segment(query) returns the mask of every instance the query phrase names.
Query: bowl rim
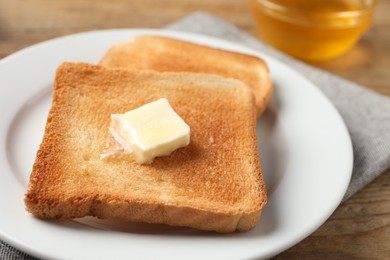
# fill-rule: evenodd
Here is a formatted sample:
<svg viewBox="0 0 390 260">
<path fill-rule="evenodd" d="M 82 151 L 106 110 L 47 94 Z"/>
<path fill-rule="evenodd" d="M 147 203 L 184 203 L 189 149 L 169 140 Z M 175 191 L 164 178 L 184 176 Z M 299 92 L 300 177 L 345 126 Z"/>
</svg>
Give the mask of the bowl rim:
<svg viewBox="0 0 390 260">
<path fill-rule="evenodd" d="M 274 2 L 270 0 L 252 0 L 255 5 L 263 7 L 264 8 L 257 8 L 262 11 L 279 19 L 294 23 L 308 26 L 325 27 L 355 27 L 360 24 L 359 19 L 355 19 L 355 23 L 348 26 L 346 25 L 324 23 L 306 20 L 301 18 L 306 18 L 313 17 L 313 15 L 306 11 L 298 8 L 288 7 L 282 5 Z M 356 18 L 363 17 L 372 13 L 376 5 L 377 0 L 368 0 L 364 2 L 369 2 L 366 7 L 360 10 L 344 11 L 338 11 L 329 13 L 321 14 L 315 14 L 315 17 L 319 20 L 324 19 L 324 21 L 331 18 L 334 19 Z"/>
</svg>

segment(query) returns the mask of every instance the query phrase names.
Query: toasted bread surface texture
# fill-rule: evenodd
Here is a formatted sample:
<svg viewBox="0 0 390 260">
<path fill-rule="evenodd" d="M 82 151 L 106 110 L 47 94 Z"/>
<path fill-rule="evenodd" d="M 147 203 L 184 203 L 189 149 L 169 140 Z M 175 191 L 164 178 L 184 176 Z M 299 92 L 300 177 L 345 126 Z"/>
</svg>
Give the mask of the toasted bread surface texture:
<svg viewBox="0 0 390 260">
<path fill-rule="evenodd" d="M 108 51 L 100 61 L 100 65 L 111 67 L 125 67 L 135 69 L 147 69 L 165 72 L 189 72 L 214 74 L 239 80 L 250 86 L 255 95 L 257 118 L 261 115 L 267 106 L 273 90 L 268 68 L 266 63 L 261 59 L 257 57 L 210 47 L 166 37 L 141 35 L 133 38 L 126 42 L 117 44 L 110 49 Z"/>
<path fill-rule="evenodd" d="M 44 135 L 34 163 L 25 199 L 26 209 L 38 218 L 77 218 L 86 216 L 182 226 L 220 232 L 247 231 L 256 225 L 266 201 L 266 193 L 260 166 L 255 129 L 255 112 L 253 94 L 247 86 L 238 81 L 210 75 L 182 73 L 164 73 L 107 68 L 81 63 L 64 63 L 57 70 L 54 86 L 52 104 L 48 117 Z M 169 156 L 155 158 L 151 164 L 138 164 L 130 159 L 117 157 L 105 159 L 100 158 L 110 137 L 108 130 L 112 113 L 123 113 L 163 97 L 167 98 L 174 109 L 191 128 L 191 141 L 188 146 L 175 151 Z"/>
</svg>

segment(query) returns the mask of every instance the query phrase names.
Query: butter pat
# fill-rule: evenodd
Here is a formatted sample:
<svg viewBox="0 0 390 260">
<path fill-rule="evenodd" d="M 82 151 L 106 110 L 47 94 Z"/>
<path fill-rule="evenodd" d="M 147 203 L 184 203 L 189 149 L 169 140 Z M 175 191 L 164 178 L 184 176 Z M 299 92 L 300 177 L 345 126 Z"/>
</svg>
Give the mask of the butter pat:
<svg viewBox="0 0 390 260">
<path fill-rule="evenodd" d="M 167 99 L 163 98 L 122 114 L 111 114 L 111 132 L 114 138 L 122 147 L 125 152 L 130 154 L 138 163 L 144 163 L 151 162 L 155 157 L 168 155 L 177 149 L 188 145 L 190 141 L 190 128 L 183 120 L 173 109 L 170 105 Z"/>
</svg>

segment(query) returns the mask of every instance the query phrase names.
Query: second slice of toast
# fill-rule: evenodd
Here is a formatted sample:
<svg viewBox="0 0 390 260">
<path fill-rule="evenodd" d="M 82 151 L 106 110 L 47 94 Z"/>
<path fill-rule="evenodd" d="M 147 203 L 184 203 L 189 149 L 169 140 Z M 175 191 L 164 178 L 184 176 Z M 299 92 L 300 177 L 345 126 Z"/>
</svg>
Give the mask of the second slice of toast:
<svg viewBox="0 0 390 260">
<path fill-rule="evenodd" d="M 159 36 L 139 35 L 125 42 L 114 45 L 104 56 L 100 61 L 100 65 L 111 67 L 121 67 L 133 69 L 143 69 L 154 70 L 162 72 L 182 72 L 205 73 L 218 75 L 239 80 L 248 85 L 252 90 L 255 96 L 255 101 L 257 117 L 261 115 L 267 106 L 273 91 L 272 84 L 267 64 L 261 59 L 257 57 L 240 53 L 219 49 L 171 38 Z"/>
<path fill-rule="evenodd" d="M 114 69 L 80 63 L 64 63 L 57 71 L 54 87 L 52 104 L 48 117 L 43 140 L 36 157 L 25 199 L 26 209 L 38 218 L 78 218 L 86 216 L 94 216 L 105 219 L 115 219 L 151 223 L 161 223 L 220 232 L 247 231 L 256 225 L 266 201 L 266 193 L 260 166 L 255 129 L 255 115 L 253 95 L 249 88 L 241 82 L 208 75 L 181 73 L 163 73 Z M 152 164 L 140 164 L 125 158 L 100 159 L 110 135 L 108 131 L 111 113 L 123 113 L 163 97 L 168 99 L 174 109 L 191 128 L 191 143 L 186 147 L 176 150 L 169 156 L 155 158 Z"/>
</svg>

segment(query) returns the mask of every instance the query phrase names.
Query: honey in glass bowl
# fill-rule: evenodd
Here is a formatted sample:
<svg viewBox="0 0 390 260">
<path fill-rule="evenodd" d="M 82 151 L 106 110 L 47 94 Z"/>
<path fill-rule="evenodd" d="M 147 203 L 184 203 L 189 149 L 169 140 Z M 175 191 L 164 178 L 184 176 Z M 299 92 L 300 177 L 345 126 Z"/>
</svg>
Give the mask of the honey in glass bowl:
<svg viewBox="0 0 390 260">
<path fill-rule="evenodd" d="M 261 38 L 273 46 L 291 55 L 304 60 L 313 61 L 327 60 L 333 58 L 342 54 L 351 48 L 359 39 L 362 34 L 371 24 L 375 0 L 249 0 L 250 10 L 256 21 Z"/>
</svg>

